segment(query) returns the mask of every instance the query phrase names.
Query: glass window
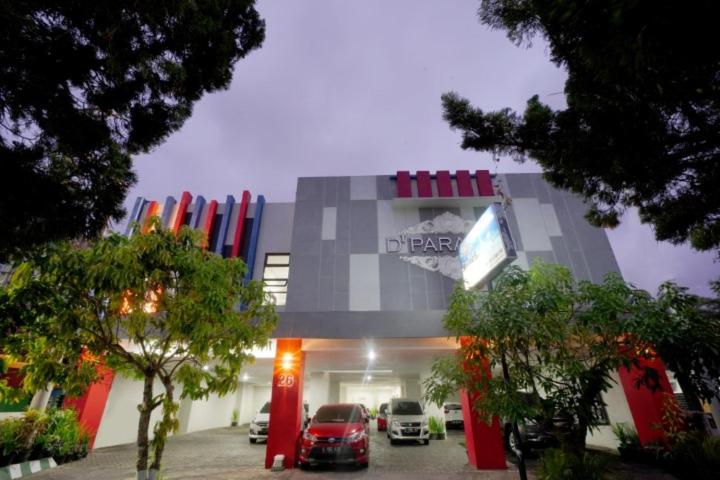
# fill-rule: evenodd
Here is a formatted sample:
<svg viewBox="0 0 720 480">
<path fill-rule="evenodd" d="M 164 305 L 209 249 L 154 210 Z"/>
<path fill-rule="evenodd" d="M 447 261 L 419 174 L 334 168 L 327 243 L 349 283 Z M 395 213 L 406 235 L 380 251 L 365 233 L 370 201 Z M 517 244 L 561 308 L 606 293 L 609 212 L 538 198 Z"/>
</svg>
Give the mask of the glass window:
<svg viewBox="0 0 720 480">
<path fill-rule="evenodd" d="M 264 291 L 271 296 L 276 306 L 282 306 L 286 305 L 287 287 L 289 272 L 289 264 L 290 258 L 289 254 L 266 254 L 265 263 L 263 273 Z"/>
<path fill-rule="evenodd" d="M 358 423 L 362 421 L 362 412 L 357 406 L 351 405 L 326 405 L 319 408 L 315 416 L 314 423 Z"/>
</svg>

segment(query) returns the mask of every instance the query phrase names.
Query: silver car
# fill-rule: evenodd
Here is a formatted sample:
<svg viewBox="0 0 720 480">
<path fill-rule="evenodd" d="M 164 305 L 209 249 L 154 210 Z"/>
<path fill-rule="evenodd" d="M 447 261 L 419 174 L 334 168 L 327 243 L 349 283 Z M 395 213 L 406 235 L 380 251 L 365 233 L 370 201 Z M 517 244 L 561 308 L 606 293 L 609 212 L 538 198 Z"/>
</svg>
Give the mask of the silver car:
<svg viewBox="0 0 720 480">
<path fill-rule="evenodd" d="M 387 410 L 387 435 L 393 445 L 403 441 L 422 441 L 425 445 L 429 445 L 429 439 L 428 420 L 419 401 L 405 398 L 397 398 L 391 400 Z"/>
</svg>

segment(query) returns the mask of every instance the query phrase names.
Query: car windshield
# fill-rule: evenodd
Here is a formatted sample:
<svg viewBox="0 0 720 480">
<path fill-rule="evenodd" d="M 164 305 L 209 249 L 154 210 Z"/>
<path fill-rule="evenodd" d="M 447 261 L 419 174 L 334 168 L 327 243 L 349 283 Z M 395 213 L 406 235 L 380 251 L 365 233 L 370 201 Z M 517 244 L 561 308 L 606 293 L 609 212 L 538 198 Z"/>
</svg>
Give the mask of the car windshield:
<svg viewBox="0 0 720 480">
<path fill-rule="evenodd" d="M 461 410 L 461 405 L 457 404 L 449 404 L 444 407 L 448 410 Z"/>
<path fill-rule="evenodd" d="M 395 415 L 422 415 L 423 413 L 422 409 L 419 403 L 415 401 L 399 401 L 393 403 L 393 407 L 392 412 Z"/>
<path fill-rule="evenodd" d="M 314 421 L 316 423 L 358 423 L 362 421 L 362 415 L 361 411 L 358 407 L 351 405 L 336 405 L 332 406 L 323 406 L 319 408 L 315 416 Z"/>
<path fill-rule="evenodd" d="M 379 413 L 383 413 L 382 414 L 386 413 L 386 412 L 388 405 L 389 404 L 384 403 L 380 405 L 379 409 Z"/>
<path fill-rule="evenodd" d="M 263 406 L 260 411 L 260 413 L 270 413 L 270 402 L 266 402 Z"/>
</svg>

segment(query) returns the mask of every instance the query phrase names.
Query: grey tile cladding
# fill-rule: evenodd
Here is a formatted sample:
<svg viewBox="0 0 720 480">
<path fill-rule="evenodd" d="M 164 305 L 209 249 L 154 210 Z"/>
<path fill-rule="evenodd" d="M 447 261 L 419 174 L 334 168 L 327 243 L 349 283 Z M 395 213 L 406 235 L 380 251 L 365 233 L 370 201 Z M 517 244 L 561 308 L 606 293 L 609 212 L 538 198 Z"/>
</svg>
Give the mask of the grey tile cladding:
<svg viewBox="0 0 720 480">
<path fill-rule="evenodd" d="M 386 254 L 385 238 L 421 221 L 430 220 L 446 211 L 465 217 L 481 215 L 483 208 L 399 208 L 392 203 L 396 187 L 390 176 L 306 178 L 299 179 L 292 230 L 291 263 L 287 312 L 346 312 L 354 310 L 386 312 L 398 315 L 403 312 L 441 311 L 447 308 L 447 298 L 456 284 L 453 280 L 401 260 L 399 254 Z M 520 256 L 530 262 L 537 257 L 569 266 L 577 278 L 599 282 L 607 272 L 619 270 L 605 232 L 588 224 L 584 217 L 587 208 L 577 196 L 555 189 L 545 182 L 540 174 L 504 174 L 499 177 L 512 203 L 505 213 Z M 353 291 L 353 284 L 365 291 Z M 424 326 L 426 332 L 437 328 Z"/>
</svg>

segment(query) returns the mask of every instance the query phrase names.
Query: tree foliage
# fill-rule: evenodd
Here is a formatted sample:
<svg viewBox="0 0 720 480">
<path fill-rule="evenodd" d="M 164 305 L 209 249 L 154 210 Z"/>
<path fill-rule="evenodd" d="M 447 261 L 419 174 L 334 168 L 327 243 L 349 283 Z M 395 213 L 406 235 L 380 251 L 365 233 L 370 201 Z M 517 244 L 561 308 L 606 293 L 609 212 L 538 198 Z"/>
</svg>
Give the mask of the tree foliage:
<svg viewBox="0 0 720 480">
<path fill-rule="evenodd" d="M 587 431 L 596 427 L 601 420 L 595 412 L 602 404 L 601 394 L 611 387 L 613 374 L 619 367 L 631 365 L 635 356 L 631 338 L 625 335 L 625 325 L 628 318 L 640 319 L 653 305 L 647 292 L 631 288 L 616 274 L 609 274 L 601 285 L 583 281 L 575 284 L 570 270 L 563 266 L 537 262 L 527 271 L 511 266 L 494 283 L 491 291 L 467 291 L 459 287 L 454 291 L 444 322 L 445 329 L 463 340 L 458 356 L 442 358 L 435 363 L 426 385 L 429 399 L 439 404 L 452 392 L 460 388 L 482 392 L 473 405 L 486 419 L 496 415 L 509 421 L 521 422 L 528 418 L 551 419 L 558 414 L 572 420 L 569 430 L 558 428 L 556 432 L 563 442 L 564 449 L 575 452 L 584 448 Z M 499 372 L 503 359 L 507 362 L 509 378 L 505 380 Z"/>
<path fill-rule="evenodd" d="M 679 286 L 671 282 L 665 282 L 659 287 L 654 310 L 643 318 L 630 319 L 627 323 L 627 330 L 632 332 L 639 339 L 652 346 L 667 367 L 672 371 L 684 394 L 690 410 L 702 411 L 701 401 L 720 400 L 720 385 L 717 380 L 720 376 L 720 284 L 714 283 L 714 289 L 717 295 L 715 299 L 703 298 L 689 293 L 687 288 Z M 652 377 L 653 371 L 645 372 L 648 377 Z"/>
<path fill-rule="evenodd" d="M 593 204 L 586 217 L 597 226 L 615 227 L 626 207 L 638 207 L 642 221 L 653 224 L 657 239 L 681 243 L 689 240 L 694 249 L 704 250 L 720 248 L 720 145 L 720 49 L 707 47 L 716 43 L 715 24 L 720 12 L 720 4 L 710 0 L 700 0 L 686 3 L 667 1 L 482 0 L 479 15 L 482 22 L 492 28 L 505 30 L 512 41 L 522 45 L 541 35 L 548 43 L 552 61 L 568 73 L 565 89 L 567 108 L 556 111 L 533 96 L 522 115 L 507 108 L 487 113 L 454 92 L 442 96 L 445 120 L 462 134 L 462 148 L 507 155 L 520 162 L 532 157 L 543 169 L 545 178 L 554 185 L 583 195 Z"/>
<path fill-rule="evenodd" d="M 78 394 L 102 373 L 105 364 L 120 373 L 143 381 L 144 393 L 138 408 L 141 414 L 138 429 L 138 473 L 148 469 L 148 432 L 152 410 L 162 406 L 163 417 L 154 427 L 152 470 L 159 470 L 166 436 L 177 428 L 178 398 L 202 399 L 213 392 L 223 395 L 238 387 L 241 368 L 252 360 L 249 349 L 267 343 L 278 318 L 273 305 L 268 303 L 259 282 L 242 283 L 247 268 L 240 259 L 224 259 L 204 250 L 198 233 L 184 227 L 177 236 L 156 223 L 153 232 L 128 238 L 114 233 L 86 247 L 66 243 L 52 248 L 19 267 L 0 304 L 5 350 L 28 363 L 22 369 L 24 391 L 33 392 L 51 382 L 61 384 L 68 394 Z M 155 392 L 159 381 L 160 393 Z"/>
<path fill-rule="evenodd" d="M 190 115 L 194 104 L 205 93 L 228 87 L 235 62 L 263 44 L 265 25 L 254 7 L 254 0 L 167 0 L 146 2 L 73 0 L 64 2 L 32 1 L 3 1 L 0 10 L 0 152 L 3 186 L 0 196 L 0 258 L 44 241 L 97 235 L 109 220 L 123 217 L 122 200 L 135 179 L 130 156 L 150 150 L 181 127 Z"/>
</svg>

